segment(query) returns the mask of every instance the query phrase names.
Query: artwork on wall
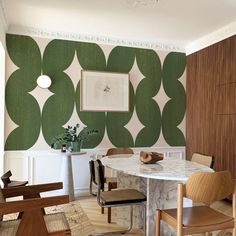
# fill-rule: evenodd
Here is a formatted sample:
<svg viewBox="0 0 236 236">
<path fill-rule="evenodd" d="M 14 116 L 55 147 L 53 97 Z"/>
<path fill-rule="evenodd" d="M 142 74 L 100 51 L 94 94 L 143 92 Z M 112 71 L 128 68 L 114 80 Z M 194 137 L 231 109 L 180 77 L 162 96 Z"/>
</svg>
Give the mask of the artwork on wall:
<svg viewBox="0 0 236 236">
<path fill-rule="evenodd" d="M 47 149 L 51 143 L 53 137 L 59 133 L 70 123 L 78 123 L 89 128 L 96 128 L 100 133 L 85 143 L 84 148 L 105 147 L 113 146 L 118 147 L 150 147 L 155 145 L 160 146 L 185 146 L 185 124 L 184 119 L 186 107 L 185 84 L 185 74 L 186 58 L 185 53 L 171 52 L 157 52 L 153 50 L 118 46 L 99 45 L 92 43 L 78 42 L 56 39 L 51 40 L 45 39 L 35 39 L 29 36 L 21 35 L 7 34 L 6 38 L 7 48 L 6 70 L 9 75 L 6 84 L 6 102 L 7 118 L 5 124 L 6 135 L 5 150 Z M 94 112 L 88 111 L 81 111 L 81 97 L 80 92 L 81 86 L 80 75 L 81 69 L 85 72 L 92 71 L 97 77 L 99 72 L 108 75 L 114 74 L 117 83 L 120 74 L 128 76 L 126 94 L 128 98 L 127 108 L 128 112 L 106 112 L 104 107 L 99 111 Z M 52 77 L 53 83 L 51 87 L 34 94 L 37 78 L 43 73 Z M 112 88 L 106 86 L 102 88 L 107 94 Z M 99 97 L 92 94 L 93 101 Z M 92 93 L 89 88 L 88 95 Z M 16 70 L 12 71 L 13 65 Z"/>
<path fill-rule="evenodd" d="M 80 111 L 99 111 L 128 112 L 129 110 L 129 74 L 127 73 L 99 72 L 101 71 L 89 71 L 81 70 L 81 86 L 80 88 L 81 104 Z"/>
</svg>

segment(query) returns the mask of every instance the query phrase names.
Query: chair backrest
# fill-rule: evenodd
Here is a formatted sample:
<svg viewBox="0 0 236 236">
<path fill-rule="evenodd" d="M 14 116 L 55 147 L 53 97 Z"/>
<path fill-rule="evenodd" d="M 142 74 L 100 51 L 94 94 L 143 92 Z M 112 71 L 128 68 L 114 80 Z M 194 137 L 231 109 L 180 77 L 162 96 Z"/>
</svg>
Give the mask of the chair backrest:
<svg viewBox="0 0 236 236">
<path fill-rule="evenodd" d="M 1 177 L 3 184 L 4 182 L 4 187 L 7 187 L 8 184 L 11 183 L 10 176 L 11 178 L 12 174 L 10 170 L 8 171 L 3 175 Z"/>
<path fill-rule="evenodd" d="M 198 153 L 193 153 L 191 161 L 207 166 L 211 168 L 213 168 L 214 162 L 214 157 L 212 156 L 207 155 Z"/>
<path fill-rule="evenodd" d="M 94 165 L 95 161 L 94 160 L 90 160 L 89 162 L 89 166 L 91 178 L 92 182 L 96 185 L 98 185 L 98 181 L 97 183 L 98 180 L 96 180 L 95 171 L 95 163 Z M 103 176 L 103 182 L 104 180 L 104 167 L 101 162 L 101 160 L 99 165 L 101 165 L 102 172 Z M 104 185 L 101 186 L 103 190 L 104 186 Z"/>
<path fill-rule="evenodd" d="M 222 171 L 220 172 L 216 172 L 212 173 L 202 172 L 195 173 L 189 177 L 188 181 L 187 182 L 184 186 L 184 196 L 188 198 L 193 200 L 195 202 L 203 203 L 209 205 L 214 202 L 225 198 L 231 194 L 234 190 L 234 183 L 232 179 L 231 175 L 229 171 Z"/>
<path fill-rule="evenodd" d="M 130 148 L 112 148 L 108 149 L 108 150 L 106 154 L 106 156 L 109 156 L 119 154 L 134 154 L 133 150 Z"/>
<path fill-rule="evenodd" d="M 2 189 L 0 185 L 0 203 L 2 203 L 6 202 L 6 201 L 2 192 Z"/>
<path fill-rule="evenodd" d="M 104 167 L 101 162 L 100 160 L 95 160 L 97 161 L 93 161 L 94 163 L 95 184 L 97 185 L 98 189 L 98 191 L 101 191 L 99 190 L 104 189 Z"/>
<path fill-rule="evenodd" d="M 95 175 L 94 166 L 94 162 L 95 161 L 91 160 L 89 162 L 89 167 L 91 179 L 94 184 L 95 182 Z"/>
<path fill-rule="evenodd" d="M 3 195 L 1 185 L 0 187 L 0 203 L 5 203 L 6 201 Z M 3 215 L 0 214 L 0 228 L 1 226 L 1 222 L 3 218 Z"/>
</svg>

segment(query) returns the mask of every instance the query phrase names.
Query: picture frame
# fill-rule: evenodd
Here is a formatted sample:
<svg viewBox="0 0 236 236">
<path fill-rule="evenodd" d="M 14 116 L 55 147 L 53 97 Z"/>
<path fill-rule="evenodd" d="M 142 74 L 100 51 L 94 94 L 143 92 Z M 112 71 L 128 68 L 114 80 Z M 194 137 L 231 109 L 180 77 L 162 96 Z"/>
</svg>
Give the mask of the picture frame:
<svg viewBox="0 0 236 236">
<path fill-rule="evenodd" d="M 90 111 L 113 112 L 129 112 L 129 74 L 127 73 L 106 72 L 102 71 L 97 71 L 81 70 L 80 95 L 80 111 Z"/>
</svg>

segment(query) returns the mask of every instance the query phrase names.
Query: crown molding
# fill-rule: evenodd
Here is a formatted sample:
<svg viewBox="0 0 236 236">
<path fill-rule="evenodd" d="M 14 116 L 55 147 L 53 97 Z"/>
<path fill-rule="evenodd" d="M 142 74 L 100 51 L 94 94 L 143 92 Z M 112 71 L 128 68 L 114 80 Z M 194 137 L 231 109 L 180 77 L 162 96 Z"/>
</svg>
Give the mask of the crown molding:
<svg viewBox="0 0 236 236">
<path fill-rule="evenodd" d="M 222 28 L 199 39 L 195 41 L 194 41 L 186 46 L 186 55 L 189 55 L 193 53 L 209 46 L 225 39 L 232 36 L 236 35 L 236 21 L 233 21 L 235 22 L 229 24 Z"/>
<path fill-rule="evenodd" d="M 33 36 L 31 37 L 50 38 L 63 39 L 67 40 L 87 42 L 102 44 L 114 45 L 117 46 L 125 46 L 129 47 L 144 48 L 156 50 L 161 51 L 166 51 L 185 52 L 185 48 L 181 47 L 171 44 L 159 42 L 153 42 L 134 40 L 113 37 L 100 35 L 89 35 L 69 32 L 61 31 L 55 31 L 46 29 L 16 26 L 11 25 L 8 30 L 8 33 L 24 35 Z"/>
</svg>

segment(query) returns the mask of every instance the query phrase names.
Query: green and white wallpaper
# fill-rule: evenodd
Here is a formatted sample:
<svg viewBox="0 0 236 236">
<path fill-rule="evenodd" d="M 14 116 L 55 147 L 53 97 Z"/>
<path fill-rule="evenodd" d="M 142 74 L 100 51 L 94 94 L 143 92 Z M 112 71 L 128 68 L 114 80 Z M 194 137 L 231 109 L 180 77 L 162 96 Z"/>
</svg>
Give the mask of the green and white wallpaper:
<svg viewBox="0 0 236 236">
<path fill-rule="evenodd" d="M 114 146 L 118 147 L 185 146 L 185 116 L 186 104 L 185 83 L 186 77 L 185 73 L 186 57 L 184 53 L 168 52 L 158 52 L 153 50 L 118 46 L 100 45 L 93 43 L 78 42 L 65 40 L 34 38 L 27 36 L 8 34 L 6 40 L 8 54 L 6 71 L 7 75 L 6 88 L 5 150 L 49 149 L 52 137 L 61 132 L 62 127 L 79 123 L 83 126 L 98 129 L 99 133 L 84 144 L 84 148 L 103 147 L 109 147 Z M 130 109 L 129 113 L 109 112 L 80 112 L 80 79 L 82 70 L 89 70 L 119 72 L 130 73 Z M 52 86 L 48 89 L 40 89 L 35 82 L 40 74 L 48 74 L 52 79 Z"/>
</svg>

